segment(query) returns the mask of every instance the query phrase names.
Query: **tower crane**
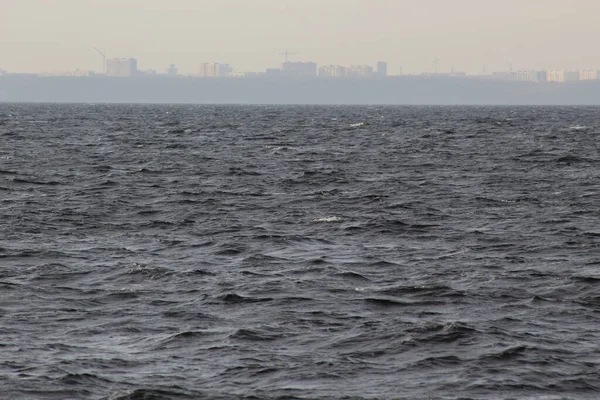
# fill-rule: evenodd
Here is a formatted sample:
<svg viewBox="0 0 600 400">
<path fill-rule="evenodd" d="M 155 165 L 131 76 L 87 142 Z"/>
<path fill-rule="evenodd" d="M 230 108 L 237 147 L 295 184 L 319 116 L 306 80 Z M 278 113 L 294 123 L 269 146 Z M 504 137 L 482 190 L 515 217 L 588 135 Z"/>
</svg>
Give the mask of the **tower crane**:
<svg viewBox="0 0 600 400">
<path fill-rule="evenodd" d="M 107 71 L 106 56 L 105 51 L 102 51 L 95 47 L 92 48 L 101 55 L 103 59 L 103 73 L 105 73 L 106 75 Z"/>
<path fill-rule="evenodd" d="M 280 56 L 284 56 L 285 63 L 287 63 L 290 55 L 297 55 L 300 53 L 290 53 L 286 48 L 285 52 L 281 53 L 279 53 Z"/>
</svg>

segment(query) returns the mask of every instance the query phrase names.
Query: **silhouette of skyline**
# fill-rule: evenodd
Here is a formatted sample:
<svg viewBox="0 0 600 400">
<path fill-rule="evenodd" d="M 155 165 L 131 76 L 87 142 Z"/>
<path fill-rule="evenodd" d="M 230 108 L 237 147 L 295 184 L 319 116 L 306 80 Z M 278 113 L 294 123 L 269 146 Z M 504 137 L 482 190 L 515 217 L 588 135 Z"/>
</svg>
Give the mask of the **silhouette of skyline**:
<svg viewBox="0 0 600 400">
<path fill-rule="evenodd" d="M 228 63 L 212 62 L 205 62 L 201 63 L 195 73 L 181 74 L 176 64 L 171 64 L 163 71 L 155 69 L 138 69 L 138 59 L 131 57 L 107 58 L 106 52 L 97 48 L 92 47 L 102 58 L 102 64 L 99 71 L 77 69 L 68 71 L 33 73 L 22 73 L 0 69 L 0 76 L 13 75 L 23 75 L 45 77 L 111 77 L 126 78 L 167 76 L 168 77 L 217 78 L 255 78 L 259 77 L 276 78 L 344 78 L 348 79 L 377 78 L 410 76 L 433 77 L 456 77 L 537 83 L 568 83 L 582 81 L 600 81 L 600 68 L 534 70 L 528 69 L 513 70 L 513 64 L 508 62 L 508 70 L 487 72 L 485 66 L 480 74 L 468 74 L 462 71 L 456 71 L 453 65 L 449 72 L 439 70 L 439 58 L 434 58 L 434 72 L 424 72 L 404 75 L 401 70 L 400 74 L 389 74 L 388 63 L 384 61 L 377 61 L 375 66 L 364 64 L 343 65 L 327 64 L 320 65 L 312 61 L 290 61 L 289 57 L 295 53 L 290 53 L 287 49 L 279 55 L 284 57 L 284 61 L 277 67 L 267 68 L 263 71 L 238 71 Z"/>
<path fill-rule="evenodd" d="M 64 71 L 77 69 L 99 71 L 102 57 L 93 48 L 100 49 L 108 58 L 131 57 L 140 61 L 139 69 L 164 69 L 174 63 L 182 74 L 196 74 L 200 63 L 217 61 L 233 65 L 237 71 L 259 71 L 278 66 L 285 58 L 279 53 L 288 52 L 289 61 L 313 61 L 320 65 L 369 65 L 381 60 L 387 60 L 390 75 L 461 71 L 470 74 L 492 71 L 512 70 L 588 69 L 600 66 L 600 53 L 595 51 L 595 39 L 600 33 L 597 17 L 600 12 L 600 3 L 595 0 L 542 0 L 489 2 L 478 0 L 266 0 L 222 0 L 218 1 L 192 0 L 4 0 L 0 17 L 0 69 L 18 72 Z"/>
</svg>

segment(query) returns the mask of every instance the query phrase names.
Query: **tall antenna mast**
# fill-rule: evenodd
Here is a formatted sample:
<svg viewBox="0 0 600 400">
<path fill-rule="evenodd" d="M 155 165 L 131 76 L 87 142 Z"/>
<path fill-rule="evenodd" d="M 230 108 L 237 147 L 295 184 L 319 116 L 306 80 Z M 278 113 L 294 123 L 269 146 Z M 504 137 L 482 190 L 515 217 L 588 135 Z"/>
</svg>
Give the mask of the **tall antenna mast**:
<svg viewBox="0 0 600 400">
<path fill-rule="evenodd" d="M 106 55 L 105 51 L 102 51 L 95 47 L 92 48 L 101 55 L 103 59 L 103 70 L 102 72 L 106 74 L 107 72 Z"/>
</svg>

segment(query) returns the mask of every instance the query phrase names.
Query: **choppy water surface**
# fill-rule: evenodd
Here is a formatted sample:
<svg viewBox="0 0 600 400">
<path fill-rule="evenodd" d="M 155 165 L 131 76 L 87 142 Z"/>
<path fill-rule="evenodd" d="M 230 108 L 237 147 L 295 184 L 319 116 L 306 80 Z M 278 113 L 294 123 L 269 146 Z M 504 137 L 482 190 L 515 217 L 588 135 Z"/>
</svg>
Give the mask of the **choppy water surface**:
<svg viewBox="0 0 600 400">
<path fill-rule="evenodd" d="M 327 398 L 388 399 L 596 399 L 600 397 L 600 160 L 599 156 L 600 108 L 452 108 L 34 105 L 0 104 L 0 399 L 323 399 Z"/>
</svg>

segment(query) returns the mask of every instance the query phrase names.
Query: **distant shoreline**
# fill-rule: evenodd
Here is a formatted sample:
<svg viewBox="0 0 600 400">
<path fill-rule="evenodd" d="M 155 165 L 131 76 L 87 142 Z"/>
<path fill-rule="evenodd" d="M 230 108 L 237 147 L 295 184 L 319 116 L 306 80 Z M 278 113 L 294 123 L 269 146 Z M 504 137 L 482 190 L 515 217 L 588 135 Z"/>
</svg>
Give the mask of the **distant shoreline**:
<svg viewBox="0 0 600 400">
<path fill-rule="evenodd" d="M 0 76 L 0 102 L 72 103 L 211 104 L 267 104 L 406 105 L 600 105 L 600 81 L 583 81 L 568 83 L 540 83 L 508 81 L 473 77 L 395 76 L 371 78 L 303 78 L 259 77 L 228 78 L 172 77 L 164 76 L 124 78 L 99 76 L 83 77 L 12 75 Z"/>
</svg>

